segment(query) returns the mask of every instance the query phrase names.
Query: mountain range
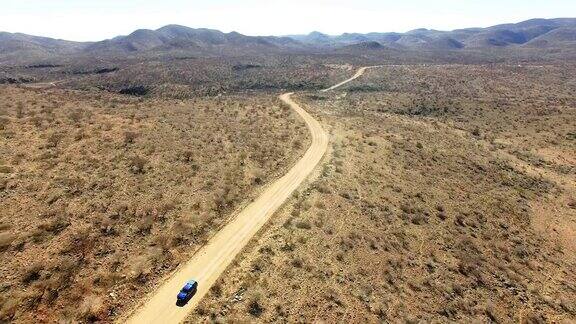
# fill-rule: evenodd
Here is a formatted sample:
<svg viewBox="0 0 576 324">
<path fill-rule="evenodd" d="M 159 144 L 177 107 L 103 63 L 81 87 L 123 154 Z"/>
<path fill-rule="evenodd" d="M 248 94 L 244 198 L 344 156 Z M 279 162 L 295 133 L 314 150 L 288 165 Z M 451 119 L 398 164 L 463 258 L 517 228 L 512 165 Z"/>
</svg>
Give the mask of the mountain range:
<svg viewBox="0 0 576 324">
<path fill-rule="evenodd" d="M 401 49 L 456 49 L 517 46 L 549 47 L 571 45 L 575 45 L 576 35 L 576 18 L 560 18 L 556 19 L 533 19 L 514 24 L 505 24 L 484 28 L 469 28 L 450 31 L 442 31 L 426 29 L 417 29 L 404 33 L 369 33 L 365 34 L 347 33 L 337 36 L 332 36 L 317 32 L 313 32 L 307 35 L 294 35 L 290 37 L 305 44 L 335 47 L 365 43 L 377 43 L 384 46 Z"/>
<path fill-rule="evenodd" d="M 39 59 L 67 55 L 152 55 L 177 51 L 206 56 L 275 52 L 292 52 L 297 51 L 308 52 L 348 50 L 364 51 L 405 50 L 456 51 L 470 49 L 515 48 L 576 48 L 576 18 L 559 18 L 557 19 L 533 19 L 513 24 L 505 24 L 484 28 L 469 28 L 450 31 L 442 31 L 427 29 L 417 29 L 404 33 L 347 33 L 336 36 L 315 32 L 306 35 L 272 36 L 248 36 L 235 32 L 226 33 L 211 29 L 197 29 L 176 25 L 169 25 L 156 30 L 140 29 L 128 35 L 97 42 L 76 42 L 16 33 L 0 32 L 0 62 L 14 57 Z"/>
</svg>

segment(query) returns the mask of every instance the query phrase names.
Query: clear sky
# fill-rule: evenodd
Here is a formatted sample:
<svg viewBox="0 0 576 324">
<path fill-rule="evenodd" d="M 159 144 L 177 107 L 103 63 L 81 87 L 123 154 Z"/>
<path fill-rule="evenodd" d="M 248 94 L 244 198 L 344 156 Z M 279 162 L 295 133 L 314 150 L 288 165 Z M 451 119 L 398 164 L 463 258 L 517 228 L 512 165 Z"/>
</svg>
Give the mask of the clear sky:
<svg viewBox="0 0 576 324">
<path fill-rule="evenodd" d="M 330 34 L 339 34 L 345 32 L 402 32 L 421 27 L 448 30 L 465 27 L 484 27 L 500 23 L 516 22 L 532 18 L 576 17 L 576 0 L 350 0 L 284 0 L 244 0 L 240 1 L 224 0 L 33 0 L 0 0 L 0 31 L 17 32 L 80 41 L 94 41 L 129 33 L 138 28 L 158 28 L 167 24 L 179 24 L 195 28 L 201 27 L 218 29 L 226 32 L 235 31 L 249 35 L 278 35 L 307 33 L 315 30 Z"/>
</svg>

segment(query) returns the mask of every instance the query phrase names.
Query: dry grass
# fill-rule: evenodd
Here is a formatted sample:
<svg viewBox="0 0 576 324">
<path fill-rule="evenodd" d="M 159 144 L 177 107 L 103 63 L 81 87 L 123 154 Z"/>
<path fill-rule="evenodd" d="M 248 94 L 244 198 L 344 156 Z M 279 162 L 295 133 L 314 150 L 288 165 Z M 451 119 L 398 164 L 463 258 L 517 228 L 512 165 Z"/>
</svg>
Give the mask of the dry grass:
<svg viewBox="0 0 576 324">
<path fill-rule="evenodd" d="M 98 92 L 83 93 L 60 90 L 29 90 L 12 87 L 0 87 L 0 251 L 1 257 L 0 320 L 17 322 L 71 320 L 83 321 L 112 320 L 158 283 L 158 279 L 174 269 L 201 245 L 241 206 L 257 195 L 262 186 L 284 173 L 298 158 L 309 144 L 305 125 L 289 110 L 282 108 L 272 95 L 242 95 L 186 100 L 137 99 Z"/>
<path fill-rule="evenodd" d="M 138 95 L 159 96 L 175 98 L 192 98 L 205 95 L 214 96 L 221 94 L 250 91 L 272 91 L 276 93 L 286 89 L 295 90 L 324 88 L 348 76 L 350 65 L 337 64 L 353 58 L 344 59 L 340 56 L 278 55 L 264 55 L 260 56 L 200 58 L 202 57 L 160 58 L 115 58 L 102 63 L 102 60 L 74 58 L 56 67 L 42 68 L 28 68 L 21 66 L 0 67 L 0 85 L 5 73 L 17 82 L 34 82 L 64 80 L 61 85 L 69 88 L 85 90 L 103 90 Z M 95 73 L 95 65 L 114 70 L 108 73 Z"/>
<path fill-rule="evenodd" d="M 294 197 L 260 238 L 255 239 L 248 250 L 220 280 L 218 292 L 207 297 L 188 321 L 339 322 L 556 322 L 576 320 L 576 286 L 574 242 L 563 235 L 576 227 L 574 208 L 574 167 L 570 152 L 576 151 L 572 133 L 576 126 L 574 94 L 576 86 L 568 76 L 574 74 L 574 67 L 442 66 L 385 68 L 371 71 L 363 80 L 348 85 L 348 91 L 322 95 L 312 94 L 300 97 L 332 130 L 332 153 L 319 178 L 312 186 Z M 258 295 L 258 312 L 253 312 L 253 294 Z M 547 230 L 538 224 L 541 217 L 547 217 Z"/>
</svg>

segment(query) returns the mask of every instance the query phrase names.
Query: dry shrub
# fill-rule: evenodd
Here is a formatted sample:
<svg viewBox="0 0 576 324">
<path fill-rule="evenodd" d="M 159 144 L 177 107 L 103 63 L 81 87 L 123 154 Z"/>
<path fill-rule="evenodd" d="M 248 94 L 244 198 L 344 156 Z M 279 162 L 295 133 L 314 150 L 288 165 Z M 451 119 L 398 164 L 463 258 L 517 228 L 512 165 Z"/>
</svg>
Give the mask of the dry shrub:
<svg viewBox="0 0 576 324">
<path fill-rule="evenodd" d="M 248 300 L 247 309 L 248 313 L 254 317 L 260 317 L 265 310 L 262 304 L 261 298 L 261 294 L 257 292 L 252 294 Z"/>
<path fill-rule="evenodd" d="M 180 159 L 182 162 L 189 163 L 194 161 L 194 152 L 193 152 L 190 150 L 186 150 L 180 153 Z"/>
<path fill-rule="evenodd" d="M 148 272 L 149 274 L 149 264 L 147 259 L 145 255 L 141 255 L 137 258 L 132 260 L 132 261 L 129 265 L 128 271 L 127 271 L 129 279 L 133 280 L 137 280 L 143 278 Z"/>
<path fill-rule="evenodd" d="M 148 162 L 149 161 L 144 158 L 139 156 L 135 156 L 131 158 L 130 158 L 128 162 L 129 167 L 130 171 L 134 174 L 141 174 L 145 173 Z"/>
<path fill-rule="evenodd" d="M 4 232 L 0 233 L 0 251 L 4 250 L 10 247 L 11 243 L 17 238 L 17 235 L 14 234 L 9 232 Z"/>
<path fill-rule="evenodd" d="M 328 184 L 329 183 L 318 181 L 314 186 L 317 191 L 324 194 L 329 194 L 333 191 L 332 190 Z"/>
<path fill-rule="evenodd" d="M 0 115 L 0 130 L 4 130 L 9 123 L 10 123 L 10 119 L 9 119 L 6 117 L 1 117 Z"/>
<path fill-rule="evenodd" d="M 164 250 L 162 251 L 167 251 L 171 249 L 173 247 L 172 242 L 173 242 L 171 234 L 164 232 L 163 232 L 159 234 L 154 238 L 154 244 L 159 246 Z"/>
<path fill-rule="evenodd" d="M 49 135 L 46 141 L 46 147 L 49 148 L 56 148 L 60 142 L 61 142 L 64 137 L 64 135 L 59 133 L 53 133 Z"/>
<path fill-rule="evenodd" d="M 126 145 L 133 144 L 138 136 L 138 134 L 134 132 L 130 131 L 126 131 L 124 134 L 124 144 Z"/>
<path fill-rule="evenodd" d="M 94 322 L 100 319 L 101 316 L 106 314 L 103 312 L 105 311 L 104 302 L 102 297 L 94 295 L 89 295 L 84 298 L 79 306 L 78 310 L 80 317 L 90 322 Z"/>
<path fill-rule="evenodd" d="M 29 284 L 37 280 L 41 277 L 41 272 L 44 268 L 43 264 L 42 264 L 38 262 L 30 265 L 25 268 L 22 273 L 22 279 L 21 279 L 24 284 Z"/>
<path fill-rule="evenodd" d="M 296 257 L 291 261 L 291 265 L 296 268 L 302 268 L 304 263 L 304 262 L 301 257 Z"/>
<path fill-rule="evenodd" d="M 59 216 L 56 218 L 48 221 L 42 224 L 38 227 L 38 229 L 49 233 L 53 235 L 57 234 L 64 230 L 65 229 L 70 225 L 70 221 L 64 216 Z"/>
<path fill-rule="evenodd" d="M 24 103 L 22 102 L 18 102 L 16 106 L 16 118 L 18 118 L 19 119 L 24 117 Z"/>
<path fill-rule="evenodd" d="M 222 287 L 220 282 L 216 282 L 210 289 L 210 291 L 215 297 L 219 297 L 222 296 Z"/>
<path fill-rule="evenodd" d="M 312 228 L 310 221 L 306 220 L 300 220 L 295 223 L 295 226 L 300 229 L 306 229 L 308 230 Z"/>
<path fill-rule="evenodd" d="M 12 319 L 19 306 L 21 299 L 20 294 L 14 294 L 14 296 L 7 297 L 1 296 L 0 299 L 0 322 L 4 322 L 9 323 Z"/>
<path fill-rule="evenodd" d="M 150 232 L 154 224 L 154 220 L 152 215 L 146 215 L 138 222 L 137 227 L 137 233 L 141 234 L 142 235 L 150 234 Z"/>
<path fill-rule="evenodd" d="M 68 117 L 74 124 L 78 124 L 82 119 L 84 111 L 83 113 L 83 111 L 79 109 L 76 109 L 69 112 Z"/>
</svg>

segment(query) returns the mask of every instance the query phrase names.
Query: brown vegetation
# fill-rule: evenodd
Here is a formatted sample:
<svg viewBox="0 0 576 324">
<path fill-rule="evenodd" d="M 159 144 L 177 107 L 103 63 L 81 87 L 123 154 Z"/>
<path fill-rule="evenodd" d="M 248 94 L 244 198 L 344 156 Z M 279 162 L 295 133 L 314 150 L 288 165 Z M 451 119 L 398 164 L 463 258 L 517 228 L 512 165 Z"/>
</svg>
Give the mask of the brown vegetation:
<svg viewBox="0 0 576 324">
<path fill-rule="evenodd" d="M 31 322 L 112 320 L 158 283 L 158 279 L 173 270 L 202 244 L 243 204 L 255 197 L 263 185 L 285 172 L 304 151 L 308 140 L 305 126 L 291 111 L 283 108 L 269 95 L 241 95 L 180 100 L 142 99 L 96 92 L 75 92 L 60 90 L 30 90 L 12 87 L 0 87 L 0 252 L 1 256 L 0 321 Z"/>
<path fill-rule="evenodd" d="M 220 279 L 218 292 L 207 297 L 188 321 L 339 322 L 559 322 L 576 320 L 576 249 L 573 238 L 576 221 L 574 210 L 575 176 L 573 153 L 576 149 L 573 132 L 576 127 L 574 92 L 576 88 L 570 76 L 576 72 L 574 66 L 390 66 L 372 70 L 363 78 L 334 93 L 299 97 L 332 129 L 332 152 L 318 178 L 310 187 L 296 195 L 269 227 Z"/>
</svg>

